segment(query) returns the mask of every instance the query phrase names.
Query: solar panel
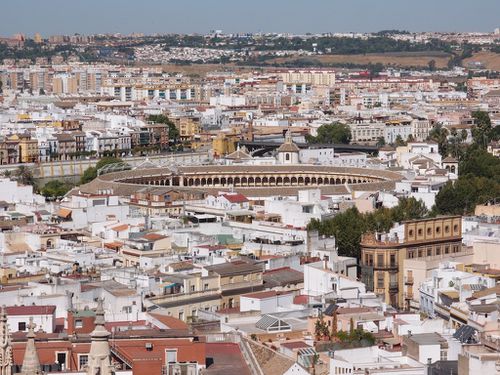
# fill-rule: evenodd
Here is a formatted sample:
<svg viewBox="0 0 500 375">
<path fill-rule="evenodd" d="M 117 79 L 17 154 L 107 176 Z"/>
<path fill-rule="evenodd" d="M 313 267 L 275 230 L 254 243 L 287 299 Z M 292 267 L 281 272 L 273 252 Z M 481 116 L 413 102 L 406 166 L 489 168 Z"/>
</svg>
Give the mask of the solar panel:
<svg viewBox="0 0 500 375">
<path fill-rule="evenodd" d="M 462 343 L 472 343 L 476 342 L 475 337 L 476 330 L 472 327 L 468 325 L 463 325 L 454 333 L 453 337 L 460 341 Z"/>
</svg>

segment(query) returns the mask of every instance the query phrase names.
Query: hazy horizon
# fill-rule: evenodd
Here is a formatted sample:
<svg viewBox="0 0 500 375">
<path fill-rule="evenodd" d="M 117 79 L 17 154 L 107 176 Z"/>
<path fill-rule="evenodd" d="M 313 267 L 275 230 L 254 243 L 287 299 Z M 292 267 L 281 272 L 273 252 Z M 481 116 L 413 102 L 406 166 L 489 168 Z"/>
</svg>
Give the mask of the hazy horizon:
<svg viewBox="0 0 500 375">
<path fill-rule="evenodd" d="M 488 32 L 500 26 L 500 0 L 482 0 L 479 4 L 464 0 L 423 0 L 419 1 L 399 0 L 385 0 L 378 2 L 371 0 L 354 0 L 344 3 L 339 3 L 333 0 L 256 0 L 252 1 L 206 0 L 188 0 L 172 3 L 159 0 L 45 0 L 4 0 L 0 17 L 0 35 L 5 36 L 20 33 L 30 36 L 37 32 L 45 36 L 57 34 L 140 33 L 150 34 L 159 33 L 206 33 L 214 29 L 220 29 L 227 33 L 262 32 L 316 33 L 323 32 L 374 32 L 387 29 L 396 29 L 412 31 L 471 31 Z"/>
</svg>

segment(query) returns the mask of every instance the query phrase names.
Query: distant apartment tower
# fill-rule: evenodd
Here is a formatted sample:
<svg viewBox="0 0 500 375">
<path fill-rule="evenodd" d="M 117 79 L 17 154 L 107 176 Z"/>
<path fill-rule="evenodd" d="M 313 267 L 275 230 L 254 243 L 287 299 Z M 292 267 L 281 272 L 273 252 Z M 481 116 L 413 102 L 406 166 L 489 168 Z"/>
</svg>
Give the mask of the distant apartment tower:
<svg viewBox="0 0 500 375">
<path fill-rule="evenodd" d="M 330 69 L 298 69 L 294 70 L 281 70 L 276 73 L 283 81 L 284 85 L 301 84 L 323 86 L 333 86 L 335 83 L 335 71 Z"/>
</svg>

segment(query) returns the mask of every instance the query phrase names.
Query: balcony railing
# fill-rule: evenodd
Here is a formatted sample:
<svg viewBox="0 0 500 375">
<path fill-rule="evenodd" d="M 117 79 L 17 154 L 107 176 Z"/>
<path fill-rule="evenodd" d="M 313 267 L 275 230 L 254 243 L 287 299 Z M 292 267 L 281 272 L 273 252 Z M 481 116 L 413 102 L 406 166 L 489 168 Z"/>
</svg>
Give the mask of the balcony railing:
<svg viewBox="0 0 500 375">
<path fill-rule="evenodd" d="M 393 282 L 389 282 L 389 289 L 391 290 L 395 290 L 399 289 L 399 283 L 396 281 L 391 281 Z"/>
</svg>

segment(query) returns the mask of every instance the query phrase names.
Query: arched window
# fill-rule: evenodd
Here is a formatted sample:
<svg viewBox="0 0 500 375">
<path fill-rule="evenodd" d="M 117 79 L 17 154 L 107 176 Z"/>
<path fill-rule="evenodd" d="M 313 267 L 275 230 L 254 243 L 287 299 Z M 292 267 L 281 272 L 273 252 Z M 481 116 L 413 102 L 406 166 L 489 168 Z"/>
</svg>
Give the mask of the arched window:
<svg viewBox="0 0 500 375">
<path fill-rule="evenodd" d="M 288 153 L 287 152 L 285 157 L 286 161 L 289 161 L 290 159 L 290 154 Z"/>
</svg>

